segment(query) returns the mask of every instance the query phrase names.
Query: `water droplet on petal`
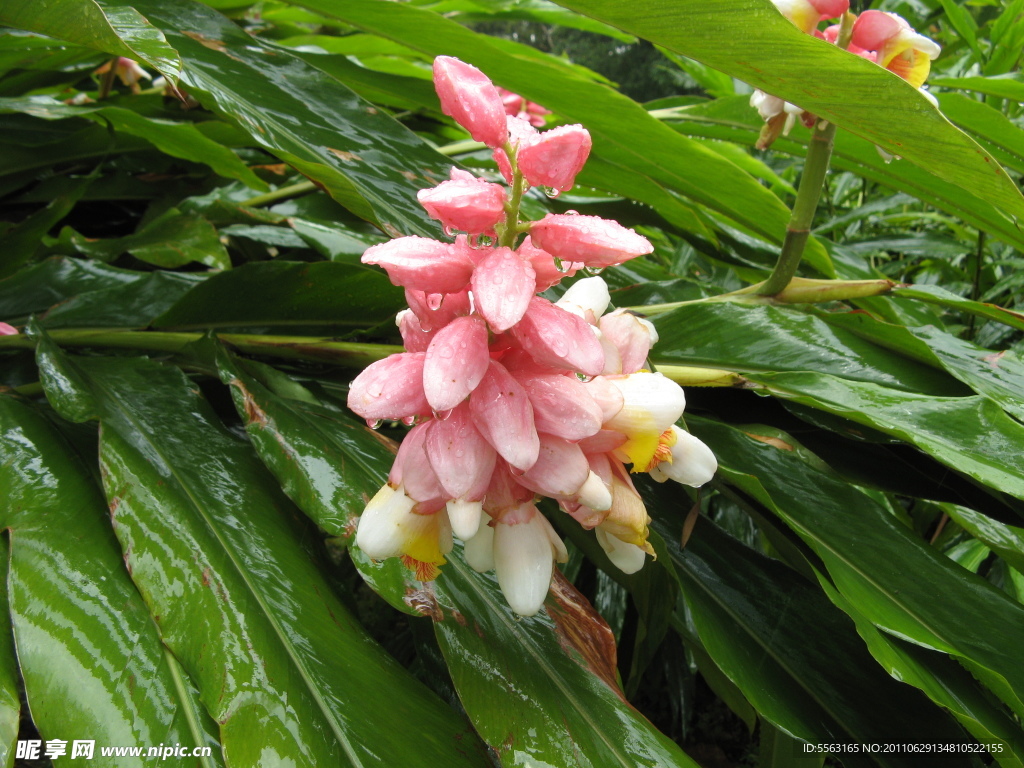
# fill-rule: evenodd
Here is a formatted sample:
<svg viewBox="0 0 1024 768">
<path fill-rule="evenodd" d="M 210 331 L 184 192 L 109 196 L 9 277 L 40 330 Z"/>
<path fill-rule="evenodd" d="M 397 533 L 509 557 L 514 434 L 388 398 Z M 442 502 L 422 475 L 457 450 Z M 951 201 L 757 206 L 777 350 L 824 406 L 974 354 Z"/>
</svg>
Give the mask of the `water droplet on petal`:
<svg viewBox="0 0 1024 768">
<path fill-rule="evenodd" d="M 444 298 L 443 294 L 429 294 L 427 297 L 427 304 L 430 309 L 436 311 L 441 307 Z"/>
<path fill-rule="evenodd" d="M 446 421 L 451 415 L 454 409 L 446 409 L 448 410 L 437 411 L 433 411 L 434 417 L 440 421 Z"/>
<path fill-rule="evenodd" d="M 542 188 L 545 195 L 552 199 L 557 198 L 560 194 L 560 190 L 552 188 Z"/>
<path fill-rule="evenodd" d="M 570 209 L 565 212 L 566 215 L 579 215 L 579 212 L 575 210 Z"/>
<path fill-rule="evenodd" d="M 407 426 L 413 426 L 416 422 L 417 418 L 414 414 L 413 416 L 408 416 L 401 419 L 402 423 Z"/>
<path fill-rule="evenodd" d="M 366 419 L 366 423 L 369 428 L 375 430 L 379 428 L 382 423 L 382 419 Z"/>
<path fill-rule="evenodd" d="M 444 225 L 443 232 L 446 237 L 455 237 L 456 230 L 452 226 L 448 225 Z"/>
</svg>

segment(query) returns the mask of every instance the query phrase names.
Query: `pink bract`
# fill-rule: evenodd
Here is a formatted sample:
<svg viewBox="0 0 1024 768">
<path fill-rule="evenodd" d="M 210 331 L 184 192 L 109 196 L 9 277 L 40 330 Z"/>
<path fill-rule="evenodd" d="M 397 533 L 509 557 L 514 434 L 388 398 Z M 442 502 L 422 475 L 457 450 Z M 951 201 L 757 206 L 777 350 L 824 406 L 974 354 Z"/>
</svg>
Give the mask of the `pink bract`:
<svg viewBox="0 0 1024 768">
<path fill-rule="evenodd" d="M 510 332 L 535 361 L 543 365 L 574 371 L 590 376 L 596 376 L 602 372 L 605 362 L 603 350 L 592 326 L 579 317 L 540 297 L 534 297 L 524 317 Z"/>
<path fill-rule="evenodd" d="M 578 174 L 587 160 L 592 144 L 590 134 L 581 125 L 567 125 L 524 139 L 520 144 L 517 156 L 519 168 L 531 186 L 543 186 L 562 191 L 571 189 Z"/>
<path fill-rule="evenodd" d="M 423 389 L 423 373 L 425 353 L 400 353 L 376 362 L 364 369 L 351 384 L 348 399 L 348 407 L 363 418 L 372 421 L 384 419 L 394 420 L 430 414 L 431 410 Z"/>
<path fill-rule="evenodd" d="M 456 58 L 442 56 L 436 58 L 433 65 L 434 84 L 441 103 L 442 111 L 454 119 L 469 132 L 473 139 L 493 148 L 501 147 L 507 139 L 506 112 L 500 95 L 490 79 L 478 69 Z"/>
<path fill-rule="evenodd" d="M 470 399 L 470 410 L 475 424 L 480 432 L 501 457 L 519 470 L 527 470 L 536 462 L 539 450 L 539 440 L 535 426 L 532 407 L 525 389 L 500 363 L 491 360 L 488 371 Z"/>
<path fill-rule="evenodd" d="M 479 316 L 459 317 L 437 332 L 431 341 L 425 355 L 422 386 L 427 400 L 434 411 L 446 411 L 460 404 L 478 385 L 486 370 L 489 362 L 488 335 L 486 324 Z"/>
<path fill-rule="evenodd" d="M 428 294 L 454 293 L 462 290 L 469 282 L 473 268 L 473 262 L 456 246 L 417 236 L 406 236 L 373 246 L 364 253 L 361 259 L 363 263 L 379 265 L 385 269 L 393 284 L 422 291 Z"/>
<path fill-rule="evenodd" d="M 866 50 L 879 51 L 893 37 L 899 34 L 902 29 L 909 28 L 908 24 L 900 17 L 885 12 L 874 10 L 868 10 L 861 13 L 854 24 L 851 43 Z"/>
<path fill-rule="evenodd" d="M 459 178 L 444 182 L 433 188 L 421 190 L 417 193 L 417 199 L 431 217 L 441 222 L 446 228 L 474 234 L 493 234 L 496 225 L 504 216 L 505 191 L 501 185 L 487 182 L 480 179 L 467 180 Z"/>
<path fill-rule="evenodd" d="M 653 252 L 653 246 L 646 238 L 615 222 L 598 217 L 567 214 L 549 214 L 531 226 L 530 235 L 534 244 L 563 261 L 580 262 L 592 268 L 601 268 L 619 265 L 633 258 Z"/>
<path fill-rule="evenodd" d="M 536 290 L 536 276 L 532 266 L 509 248 L 494 248 L 478 264 L 473 273 L 471 285 L 477 311 L 485 318 L 493 331 L 501 333 L 512 327 L 522 319 Z"/>
</svg>

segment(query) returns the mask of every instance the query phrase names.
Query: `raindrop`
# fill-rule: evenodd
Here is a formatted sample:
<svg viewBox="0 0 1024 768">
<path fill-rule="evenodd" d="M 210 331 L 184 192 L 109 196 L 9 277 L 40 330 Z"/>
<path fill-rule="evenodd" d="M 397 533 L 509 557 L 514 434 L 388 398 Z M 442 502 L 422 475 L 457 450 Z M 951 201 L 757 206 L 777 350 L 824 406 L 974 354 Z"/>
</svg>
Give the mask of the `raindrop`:
<svg viewBox="0 0 1024 768">
<path fill-rule="evenodd" d="M 454 352 L 453 348 L 449 345 L 439 345 L 436 351 L 438 356 L 443 359 L 452 359 L 454 356 Z"/>
<path fill-rule="evenodd" d="M 454 409 L 446 409 L 448 410 L 437 411 L 433 411 L 433 414 L 436 419 L 440 421 L 446 421 L 451 415 Z"/>
<path fill-rule="evenodd" d="M 566 211 L 565 212 L 566 215 L 579 215 L 579 212 L 571 209 Z"/>
<path fill-rule="evenodd" d="M 382 423 L 382 419 L 366 419 L 366 423 L 369 428 L 375 430 L 379 428 Z"/>
<path fill-rule="evenodd" d="M 452 226 L 448 225 L 444 225 L 443 232 L 446 237 L 455 237 L 456 230 Z"/>
<path fill-rule="evenodd" d="M 427 297 L 427 304 L 429 308 L 434 311 L 440 309 L 444 298 L 443 294 L 438 293 L 436 294 L 429 294 Z"/>
<path fill-rule="evenodd" d="M 402 423 L 407 426 L 412 426 L 416 423 L 417 417 L 414 415 L 408 416 L 401 419 Z"/>
<path fill-rule="evenodd" d="M 568 271 L 568 269 L 560 258 L 554 256 L 553 259 L 555 266 L 558 271 L 563 273 Z"/>
<path fill-rule="evenodd" d="M 464 450 L 460 448 L 455 451 L 455 457 L 458 458 L 462 458 L 464 455 Z"/>
<path fill-rule="evenodd" d="M 561 193 L 561 191 L 550 187 L 542 188 L 546 196 L 552 199 L 557 198 Z"/>
</svg>

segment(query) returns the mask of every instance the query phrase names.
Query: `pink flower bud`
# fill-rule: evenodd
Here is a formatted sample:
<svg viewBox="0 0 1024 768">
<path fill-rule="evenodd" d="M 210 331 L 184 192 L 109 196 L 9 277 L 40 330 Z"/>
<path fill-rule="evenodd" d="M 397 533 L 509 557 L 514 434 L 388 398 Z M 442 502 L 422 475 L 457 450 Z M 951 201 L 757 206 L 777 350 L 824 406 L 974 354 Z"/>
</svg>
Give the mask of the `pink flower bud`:
<svg viewBox="0 0 1024 768">
<path fill-rule="evenodd" d="M 460 404 L 476 388 L 488 367 L 489 359 L 487 326 L 481 317 L 473 315 L 456 319 L 436 333 L 427 350 L 423 372 L 423 387 L 427 399 L 434 411 L 446 411 Z"/>
<path fill-rule="evenodd" d="M 506 114 L 502 99 L 493 83 L 480 70 L 453 57 L 440 56 L 434 60 L 433 73 L 435 88 L 440 99 L 442 111 L 454 119 L 469 132 L 473 139 L 494 148 L 501 147 L 507 139 Z"/>
<path fill-rule="evenodd" d="M 532 407 L 524 387 L 499 363 L 492 360 L 484 377 L 470 399 L 470 409 L 475 426 L 501 457 L 520 470 L 528 470 L 537 460 L 539 453 L 539 438 L 535 427 Z"/>
<path fill-rule="evenodd" d="M 510 332 L 535 361 L 543 365 L 580 372 L 586 375 L 595 376 L 601 373 L 605 364 L 604 352 L 592 326 L 579 317 L 539 297 L 534 297 L 524 317 Z"/>
<path fill-rule="evenodd" d="M 520 143 L 517 158 L 520 169 L 530 186 L 543 186 L 566 192 L 573 186 L 575 178 L 587 160 L 592 144 L 590 134 L 581 125 L 570 125 L 556 128 L 552 130 L 526 138 Z"/>
<path fill-rule="evenodd" d="M 875 10 L 868 10 L 859 15 L 854 25 L 851 43 L 863 49 L 876 51 L 881 49 L 891 38 L 899 34 L 902 29 L 909 28 L 909 24 L 899 16 Z"/>
<path fill-rule="evenodd" d="M 493 234 L 495 225 L 501 220 L 504 214 L 505 192 L 501 185 L 474 178 L 470 180 L 461 177 L 444 182 L 433 188 L 421 190 L 417 193 L 417 199 L 431 217 L 441 222 L 447 230 L 452 229 L 474 234 Z"/>
<path fill-rule="evenodd" d="M 536 276 L 532 267 L 511 249 L 502 247 L 493 249 L 479 262 L 474 271 L 471 284 L 477 311 L 486 319 L 492 330 L 498 333 L 506 331 L 521 320 L 535 293 L 536 285 Z"/>
<path fill-rule="evenodd" d="M 580 262 L 592 268 L 600 268 L 619 265 L 633 258 L 653 252 L 653 246 L 646 238 L 612 221 L 598 217 L 566 214 L 549 214 L 531 226 L 530 235 L 534 244 L 563 261 Z"/>
<path fill-rule="evenodd" d="M 13 326 L 9 324 L 4 322 L 0 322 L 0 335 L 18 335 L 19 331 Z"/>
<path fill-rule="evenodd" d="M 458 293 L 440 294 L 428 294 L 423 291 L 407 288 L 405 292 L 406 302 L 418 320 L 420 329 L 431 335 L 457 317 L 471 314 L 472 308 L 470 303 L 468 286 Z M 421 351 L 411 349 L 408 351 Z"/>
<path fill-rule="evenodd" d="M 351 384 L 348 397 L 348 407 L 357 414 L 370 421 L 383 419 L 396 420 L 408 417 L 430 414 L 431 410 L 424 393 L 423 376 L 425 353 L 399 353 L 378 361 L 365 368 Z"/>
<path fill-rule="evenodd" d="M 580 263 L 562 262 L 561 268 L 555 264 L 554 257 L 545 251 L 534 246 L 528 235 L 517 250 L 518 255 L 529 263 L 535 272 L 536 278 L 535 293 L 540 293 L 557 284 L 564 278 L 572 276 L 585 265 Z"/>
<path fill-rule="evenodd" d="M 537 135 L 537 131 L 530 123 L 523 119 L 509 116 L 507 120 L 508 140 L 513 147 L 520 146 L 531 137 Z M 507 183 L 513 184 L 513 175 L 510 162 L 503 148 L 496 148 L 493 153 L 494 160 Z"/>
<path fill-rule="evenodd" d="M 463 251 L 451 245 L 422 237 L 407 236 L 376 245 L 366 250 L 361 258 L 362 263 L 379 265 L 384 268 L 393 284 L 422 291 L 429 294 L 456 293 L 466 287 L 472 274 L 473 264 Z"/>
<path fill-rule="evenodd" d="M 854 25 L 851 43 L 865 49 L 877 51 L 877 63 L 907 81 L 917 89 L 924 84 L 930 70 L 930 62 L 939 56 L 941 49 L 934 41 L 915 32 L 903 18 L 895 14 L 869 10 L 860 15 Z"/>
</svg>

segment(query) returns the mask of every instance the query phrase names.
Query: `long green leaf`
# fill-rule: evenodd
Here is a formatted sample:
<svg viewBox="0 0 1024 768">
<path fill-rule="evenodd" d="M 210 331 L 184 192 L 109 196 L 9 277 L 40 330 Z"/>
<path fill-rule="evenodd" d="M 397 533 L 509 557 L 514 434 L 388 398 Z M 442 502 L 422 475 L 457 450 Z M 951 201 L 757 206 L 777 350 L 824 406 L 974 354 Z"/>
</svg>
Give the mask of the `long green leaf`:
<svg viewBox="0 0 1024 768">
<path fill-rule="evenodd" d="M 403 305 L 403 292 L 391 284 L 383 273 L 340 263 L 263 262 L 250 264 L 215 275 L 194 288 L 154 321 L 154 327 L 183 329 L 204 328 L 290 326 L 333 326 L 342 329 L 370 326 L 390 319 Z"/>
<path fill-rule="evenodd" d="M 905 81 L 876 65 L 799 31 L 766 0 L 651 0 L 638 7 L 611 0 L 557 0 L 561 4 L 711 66 L 818 115 L 986 201 L 1013 217 L 1024 218 L 1024 198 L 1013 182 L 984 149 L 948 121 Z"/>
<path fill-rule="evenodd" d="M 678 545 L 682 516 L 671 514 L 664 488 L 649 497 L 660 551 L 669 558 L 704 645 L 710 655 L 764 717 L 795 736 L 812 743 L 860 743 L 903 739 L 914 741 L 956 739 L 946 716 L 928 706 L 917 692 L 892 680 L 874 665 L 856 635 L 852 623 L 809 582 L 781 564 L 745 548 L 708 521 L 700 520 L 684 549 Z M 911 759 L 898 756 L 843 755 L 847 765 L 911 765 Z"/>
<path fill-rule="evenodd" d="M 648 178 L 647 184 L 661 185 L 722 213 L 773 242 L 780 243 L 789 217 L 786 207 L 757 181 L 715 152 L 679 136 L 647 115 L 640 105 L 591 79 L 569 73 L 557 60 L 538 59 L 528 47 L 500 46 L 485 35 L 477 34 L 433 12 L 406 4 L 397 4 L 383 0 L 297 0 L 293 3 L 336 17 L 363 30 L 391 39 L 430 55 L 454 55 L 479 67 L 498 84 L 553 110 L 570 121 L 582 123 L 594 138 L 593 155 L 608 164 Z M 820 245 L 812 242 L 808 253 L 821 272 L 829 270 L 828 260 Z"/>
<path fill-rule="evenodd" d="M 1024 238 L 1007 215 L 968 188 L 935 177 L 926 170 L 899 160 L 888 161 L 880 155 L 869 140 L 840 130 L 836 135 L 832 161 L 833 168 L 848 171 L 893 189 L 913 194 L 921 200 L 950 213 L 1008 243 L 1024 248 Z M 689 135 L 716 138 L 753 146 L 757 140 L 761 124 L 756 112 L 749 105 L 747 97 L 730 97 L 691 106 L 674 111 L 677 129 Z M 797 125 L 788 137 L 781 138 L 773 144 L 773 149 L 798 156 L 805 155 L 810 133 Z"/>
<path fill-rule="evenodd" d="M 109 510 L 94 477 L 46 417 L 16 398 L 0 395 L 0 425 L 4 455 L 0 467 L 6 491 L 0 510 L 3 526 L 11 531 L 8 585 L 17 652 L 33 722 L 46 739 L 66 739 L 70 756 L 74 740 L 94 740 L 98 745 L 175 744 L 212 747 L 214 755 L 197 763 L 208 767 L 221 764 L 215 725 L 206 714 L 190 717 L 194 702 L 183 692 L 164 654 L 158 628 L 129 577 L 110 523 L 110 514 L 117 515 L 116 505 Z M 101 765 L 123 764 L 123 758 L 102 757 L 97 749 L 94 759 Z"/>
<path fill-rule="evenodd" d="M 558 579 L 544 614 L 523 620 L 510 612 L 493 576 L 473 573 L 464 563 L 460 552 L 452 552 L 437 582 L 422 585 L 395 559 L 373 566 L 354 546 L 349 552 L 369 584 L 400 610 L 433 616 L 435 629 L 462 703 L 482 738 L 496 751 L 503 766 L 544 765 L 601 767 L 647 765 L 691 767 L 696 765 L 625 702 L 615 680 L 614 639 L 606 624 L 567 582 Z M 231 384 L 236 405 L 262 459 L 301 508 L 328 531 L 348 539 L 354 531 L 356 510 L 385 482 L 393 455 L 376 435 L 325 405 L 309 401 L 310 395 L 280 375 L 260 368 L 264 380 L 278 390 L 261 384 L 240 362 L 222 354 L 219 359 L 222 378 Z"/>
<path fill-rule="evenodd" d="M 317 566 L 321 559 L 306 545 L 312 533 L 258 462 L 249 445 L 229 433 L 179 370 L 147 360 L 94 358 L 65 363 L 88 388 L 103 424 L 100 457 L 109 501 L 115 508 L 116 531 L 134 580 L 161 627 L 164 640 L 198 686 L 204 704 L 219 724 L 226 762 L 240 767 L 279 764 L 339 765 L 482 766 L 484 762 L 462 720 L 373 644 L 342 604 Z M 48 379 L 49 394 L 59 406 L 67 392 Z M 57 356 L 53 348 L 40 344 L 41 359 Z M 381 728 L 387 722 L 402 723 L 402 728 Z"/>
<path fill-rule="evenodd" d="M 163 34 L 132 6 L 108 4 L 105 0 L 52 0 L 42 3 L 32 0 L 6 0 L 0 7 L 0 24 L 31 31 L 91 48 L 143 62 L 156 69 L 172 81 L 177 80 L 182 66 L 181 58 L 169 44 Z"/>
<path fill-rule="evenodd" d="M 19 686 L 19 673 L 10 620 L 7 578 L 3 578 L 0 584 L 0 610 L 4 619 L 0 624 L 4 628 L 0 639 L 0 765 L 9 768 L 13 764 L 16 752 L 16 744 L 20 723 L 21 703 L 18 690 Z M 9 564 L 9 541 L 5 538 L 0 541 L 0 555 L 4 564 Z"/>
<path fill-rule="evenodd" d="M 192 0 L 135 0 L 135 5 L 164 32 L 181 54 L 185 65 L 182 82 L 185 88 L 203 103 L 235 119 L 257 142 L 324 187 L 337 200 L 361 217 L 378 223 L 392 236 L 411 234 L 437 235 L 441 231 L 416 202 L 416 191 L 445 179 L 451 163 L 410 131 L 329 76 L 280 47 L 264 45 L 219 13 Z"/>
<path fill-rule="evenodd" d="M 808 372 L 803 373 L 749 374 L 752 380 L 765 385 L 771 394 L 826 411 L 897 437 L 920 448 L 947 466 L 999 491 L 1024 499 L 1024 457 L 1018 449 L 1024 442 L 1024 426 L 1010 417 L 992 401 L 984 397 L 936 397 L 904 392 L 873 384 L 852 381 L 829 375 Z"/>
<path fill-rule="evenodd" d="M 147 117 L 130 109 L 108 106 L 71 106 L 47 96 L 30 96 L 30 97 L 0 99 L 0 112 L 20 112 L 48 120 L 58 120 L 82 116 L 108 123 L 115 129 L 147 140 L 163 152 L 174 157 L 207 164 L 221 176 L 237 179 L 249 186 L 265 192 L 269 187 L 227 147 L 208 137 L 190 122 L 176 122 Z"/>
<path fill-rule="evenodd" d="M 1017 712 L 1023 711 L 1024 675 L 1019 660 L 1024 641 L 1024 607 L 920 540 L 867 495 L 825 472 L 812 470 L 795 454 L 749 436 L 744 431 L 713 422 L 691 419 L 694 430 L 707 442 L 728 469 L 727 480 L 769 507 L 819 555 L 838 591 L 880 629 L 923 646 L 954 655 Z"/>
<path fill-rule="evenodd" d="M 713 367 L 745 372 L 768 371 L 816 371 L 914 392 L 924 391 L 939 394 L 963 394 L 964 388 L 944 373 L 869 342 L 842 328 L 832 327 L 822 319 L 793 307 L 751 306 L 723 302 L 717 303 L 686 305 L 653 318 L 660 337 L 654 352 L 655 362 Z"/>
</svg>

